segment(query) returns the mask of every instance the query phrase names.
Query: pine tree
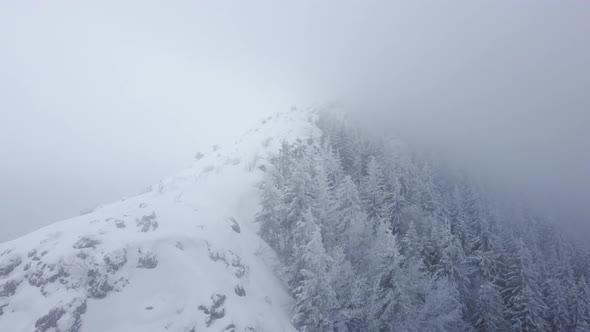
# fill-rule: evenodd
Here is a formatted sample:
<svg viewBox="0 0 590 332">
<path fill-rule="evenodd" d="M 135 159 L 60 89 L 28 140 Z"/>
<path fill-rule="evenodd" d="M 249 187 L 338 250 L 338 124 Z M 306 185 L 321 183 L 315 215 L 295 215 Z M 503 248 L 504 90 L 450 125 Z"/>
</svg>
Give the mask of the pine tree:
<svg viewBox="0 0 590 332">
<path fill-rule="evenodd" d="M 278 154 L 271 159 L 272 164 L 274 165 L 281 180 L 289 178 L 291 174 L 292 154 L 292 149 L 290 145 L 287 141 L 282 141 Z"/>
<path fill-rule="evenodd" d="M 580 276 L 578 279 L 575 290 L 576 290 L 576 295 L 573 308 L 572 306 L 572 331 L 579 332 L 586 331 L 590 331 L 590 289 L 587 284 L 584 276 Z"/>
<path fill-rule="evenodd" d="M 447 220 L 440 228 L 435 228 L 439 231 L 435 236 L 439 238 L 442 246 L 440 262 L 437 267 L 437 271 L 438 275 L 445 277 L 461 286 L 460 288 L 466 287 L 468 283 L 468 275 L 466 263 L 466 257 L 462 247 L 458 239 L 451 233 L 450 225 Z"/>
<path fill-rule="evenodd" d="M 482 223 L 484 219 L 483 210 L 481 199 L 476 191 L 474 187 L 467 185 L 464 195 L 463 208 L 463 212 L 462 217 L 464 221 L 466 237 L 465 241 L 466 243 L 467 255 L 478 249 L 482 239 L 478 237 L 481 235 L 483 226 Z"/>
<path fill-rule="evenodd" d="M 388 230 L 378 233 L 384 235 L 379 242 L 381 246 L 380 263 L 377 268 L 378 272 L 374 289 L 371 314 L 374 323 L 373 330 L 380 331 L 453 331 L 463 329 L 465 325 L 461 318 L 462 307 L 460 302 L 456 284 L 443 277 L 435 277 L 427 274 L 421 260 L 404 258 L 400 253 L 394 236 Z"/>
<path fill-rule="evenodd" d="M 568 295 L 570 290 L 567 285 L 567 282 L 563 282 L 568 277 L 562 274 L 568 274 L 563 269 L 564 262 L 562 262 L 556 250 L 553 250 L 550 254 L 550 256 L 547 269 L 549 270 L 545 277 L 544 283 L 545 289 L 545 301 L 548 308 L 546 317 L 552 331 L 564 331 L 567 327 L 571 325 L 570 316 L 568 310 Z"/>
<path fill-rule="evenodd" d="M 343 247 L 348 257 L 353 264 L 359 263 L 363 256 L 367 232 L 366 217 L 362 209 L 358 191 L 350 176 L 346 176 L 340 185 L 337 192 L 337 198 L 338 204 L 336 214 L 337 218 L 336 229 L 338 243 Z"/>
<path fill-rule="evenodd" d="M 515 249 L 516 251 L 510 261 L 506 282 L 506 287 L 503 292 L 507 306 L 507 314 L 510 320 L 511 326 L 513 331 L 542 331 L 546 330 L 547 326 L 544 316 L 546 309 L 545 305 L 542 301 L 542 294 L 538 283 L 539 277 L 537 272 L 534 267 L 530 251 L 520 238 Z"/>
<path fill-rule="evenodd" d="M 329 181 L 326 170 L 321 164 L 316 167 L 316 175 L 313 181 L 313 194 L 314 199 L 313 204 L 313 208 L 314 214 L 318 220 L 322 233 L 325 244 L 330 247 L 335 245 L 336 236 L 334 227 L 335 221 L 334 214 L 336 207 L 335 198 L 333 194 L 333 188 L 330 187 Z"/>
<path fill-rule="evenodd" d="M 463 204 L 463 198 L 459 187 L 455 184 L 453 191 L 450 203 L 449 212 L 449 219 L 451 228 L 451 232 L 459 239 L 465 251 L 467 247 L 467 231 L 465 223 L 465 212 Z"/>
<path fill-rule="evenodd" d="M 435 216 L 439 216 L 441 211 L 441 196 L 439 190 L 435 184 L 433 170 L 429 163 L 425 163 L 421 170 L 420 174 L 418 192 L 418 198 L 419 204 L 424 211 L 428 214 Z"/>
<path fill-rule="evenodd" d="M 443 225 L 437 220 L 436 220 L 431 216 L 427 217 L 425 224 L 428 226 L 428 231 L 423 238 L 422 245 L 422 255 L 424 264 L 428 271 L 433 274 L 436 274 L 439 267 L 442 256 L 443 244 L 443 240 L 441 237 Z"/>
<path fill-rule="evenodd" d="M 565 291 L 565 297 L 566 309 L 564 320 L 568 326 L 572 326 L 573 316 L 573 307 L 575 306 L 576 296 L 576 279 L 574 276 L 573 268 L 572 264 L 573 258 L 568 246 L 560 239 L 561 254 L 561 258 L 558 265 L 558 270 L 557 277 L 560 281 L 562 287 Z"/>
<path fill-rule="evenodd" d="M 480 280 L 483 282 L 488 281 L 492 281 L 500 275 L 501 265 L 499 254 L 502 249 L 500 239 L 492 232 L 486 219 L 481 221 L 482 225 L 481 233 L 472 238 L 468 247 L 472 249 L 468 258 L 468 262 L 471 268 L 471 275 L 472 279 Z"/>
<path fill-rule="evenodd" d="M 284 249 L 283 246 L 285 242 L 283 238 L 285 234 L 280 228 L 281 202 L 281 191 L 276 186 L 271 176 L 267 174 L 264 181 L 261 184 L 261 209 L 257 214 L 254 220 L 260 224 L 259 235 L 275 250 L 281 253 Z"/>
<path fill-rule="evenodd" d="M 382 223 L 385 216 L 384 206 L 385 197 L 382 170 L 381 172 L 381 166 L 373 156 L 371 156 L 367 165 L 367 174 L 363 182 L 362 189 L 362 201 L 364 209 L 367 215 L 367 219 L 375 232 L 380 223 Z"/>
<path fill-rule="evenodd" d="M 325 171 L 328 178 L 328 184 L 330 188 L 334 188 L 341 182 L 344 177 L 344 172 L 339 154 L 334 150 L 330 144 L 329 138 L 321 147 L 320 153 L 322 160 L 322 165 Z"/>
<path fill-rule="evenodd" d="M 433 276 L 427 275 L 422 277 L 424 281 L 422 286 L 414 290 L 414 298 L 420 299 L 419 305 L 416 311 L 417 316 L 410 321 L 412 325 L 417 324 L 415 331 L 462 331 L 467 329 L 467 324 L 463 321 L 462 316 L 463 306 L 460 301 L 460 296 L 456 284 L 445 278 L 437 278 Z"/>
<path fill-rule="evenodd" d="M 421 246 L 422 241 L 417 231 L 414 221 L 410 222 L 408 230 L 405 235 L 402 241 L 404 248 L 405 255 L 410 259 L 418 260 L 422 260 L 421 256 L 422 248 L 422 244 Z"/>
<path fill-rule="evenodd" d="M 563 331 L 571 324 L 569 320 L 566 295 L 567 295 L 567 290 L 563 288 L 560 280 L 556 278 L 553 278 L 546 281 L 548 289 L 547 303 L 548 307 L 547 314 L 548 312 L 548 320 L 551 327 L 551 331 Z"/>
<path fill-rule="evenodd" d="M 293 240 L 293 233 L 296 223 L 302 219 L 305 212 L 312 207 L 313 197 L 312 181 L 309 172 L 309 168 L 305 159 L 294 165 L 293 173 L 288 179 L 283 191 L 282 200 L 282 215 L 280 219 L 281 230 L 285 232 L 284 241 L 281 247 L 288 257 L 292 254 Z"/>
<path fill-rule="evenodd" d="M 344 331 L 346 326 L 350 325 L 353 321 L 363 317 L 361 305 L 363 299 L 359 299 L 358 296 L 361 296 L 354 287 L 357 278 L 353 267 L 341 247 L 336 247 L 332 254 L 332 262 L 329 273 L 329 279 L 335 292 L 337 305 L 335 306 L 335 310 L 332 314 L 332 318 L 336 327 L 340 330 Z"/>
<path fill-rule="evenodd" d="M 406 319 L 405 315 L 411 302 L 407 295 L 402 288 L 404 285 L 404 277 L 401 264 L 403 258 L 400 253 L 397 242 L 388 230 L 382 228 L 378 240 L 380 251 L 377 253 L 379 258 L 376 275 L 373 296 L 371 302 L 372 306 L 371 315 L 375 330 L 383 331 L 394 330 L 394 324 L 396 321 L 400 322 Z"/>
<path fill-rule="evenodd" d="M 401 216 L 402 210 L 407 204 L 404 197 L 403 192 L 403 184 L 398 176 L 393 176 L 385 183 L 384 208 L 386 217 L 389 221 L 392 230 L 394 234 L 400 233 L 402 227 L 402 223 Z"/>
<path fill-rule="evenodd" d="M 326 252 L 322 242 L 320 230 L 310 212 L 305 217 L 310 219 L 299 222 L 297 228 L 297 234 L 307 241 L 296 248 L 296 262 L 293 264 L 298 267 L 294 273 L 296 281 L 292 291 L 295 298 L 293 323 L 300 331 L 313 332 L 327 331 L 333 329 L 333 322 L 330 315 L 336 305 L 336 296 L 329 282 L 328 271 L 330 259 Z"/>
<path fill-rule="evenodd" d="M 507 331 L 509 325 L 504 316 L 504 303 L 498 287 L 491 282 L 487 282 L 483 284 L 479 288 L 475 314 L 475 327 L 476 331 L 486 332 L 489 331 Z"/>
<path fill-rule="evenodd" d="M 342 161 L 343 169 L 355 180 L 360 180 L 360 176 L 362 172 L 362 165 L 361 154 L 360 141 L 355 132 L 350 128 L 344 125 L 342 125 L 338 133 L 334 142 L 337 148 Z"/>
</svg>

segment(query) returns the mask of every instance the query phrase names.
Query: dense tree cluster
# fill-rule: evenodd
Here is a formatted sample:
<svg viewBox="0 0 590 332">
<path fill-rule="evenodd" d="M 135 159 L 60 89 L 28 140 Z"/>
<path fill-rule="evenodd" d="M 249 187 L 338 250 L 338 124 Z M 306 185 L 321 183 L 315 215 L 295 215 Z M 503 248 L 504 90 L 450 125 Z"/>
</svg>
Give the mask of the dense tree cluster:
<svg viewBox="0 0 590 332">
<path fill-rule="evenodd" d="M 496 202 L 463 176 L 437 165 L 427 158 L 412 152 L 394 140 L 369 138 L 342 118 L 328 113 L 320 115 L 318 124 L 324 135 L 320 138 L 282 145 L 279 153 L 271 158 L 272 167 L 267 169 L 265 180 L 261 184 L 262 209 L 257 216 L 261 235 L 278 254 L 288 272 L 290 290 L 294 297 L 293 324 L 302 331 L 590 331 L 590 258 L 587 248 L 568 241 L 552 226 L 524 211 Z"/>
</svg>

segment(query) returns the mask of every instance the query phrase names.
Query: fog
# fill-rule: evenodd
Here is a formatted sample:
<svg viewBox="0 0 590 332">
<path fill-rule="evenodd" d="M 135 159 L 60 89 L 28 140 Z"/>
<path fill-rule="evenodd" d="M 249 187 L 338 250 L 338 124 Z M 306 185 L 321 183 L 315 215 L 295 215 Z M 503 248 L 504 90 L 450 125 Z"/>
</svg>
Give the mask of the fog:
<svg viewBox="0 0 590 332">
<path fill-rule="evenodd" d="M 0 125 L 0 241 L 12 239 L 50 222 L 77 215 L 81 210 L 134 193 L 185 166 L 196 152 L 209 149 L 212 144 L 228 142 L 269 114 L 290 108 L 337 100 L 351 108 L 382 120 L 412 142 L 433 148 L 485 180 L 510 191 L 521 193 L 549 213 L 555 213 L 562 224 L 584 226 L 590 219 L 590 42 L 590 2 L 510 1 L 407 2 L 371 1 L 299 1 L 293 4 L 274 1 L 181 1 L 165 3 L 146 1 L 84 3 L 64 2 L 5 1 L 0 6 Z"/>
</svg>

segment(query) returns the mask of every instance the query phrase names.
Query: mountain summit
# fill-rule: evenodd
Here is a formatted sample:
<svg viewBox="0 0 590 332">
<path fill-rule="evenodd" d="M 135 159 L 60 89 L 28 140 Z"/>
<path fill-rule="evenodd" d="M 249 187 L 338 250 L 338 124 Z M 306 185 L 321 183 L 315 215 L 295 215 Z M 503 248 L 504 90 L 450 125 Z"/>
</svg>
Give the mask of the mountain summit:
<svg viewBox="0 0 590 332">
<path fill-rule="evenodd" d="M 290 142 L 319 134 L 313 123 L 313 112 L 294 110 L 264 119 L 258 127 L 246 133 L 230 147 L 213 146 L 210 151 L 197 154 L 193 163 L 189 168 L 153 186 L 149 192 L 100 207 L 85 215 L 55 223 L 18 239 L 0 244 L 0 331 L 70 331 L 112 331 L 292 331 L 289 310 L 292 301 L 282 282 L 275 277 L 276 258 L 272 249 L 258 236 L 253 219 L 259 208 L 258 185 L 267 167 L 267 156 L 277 151 L 282 141 Z"/>
</svg>

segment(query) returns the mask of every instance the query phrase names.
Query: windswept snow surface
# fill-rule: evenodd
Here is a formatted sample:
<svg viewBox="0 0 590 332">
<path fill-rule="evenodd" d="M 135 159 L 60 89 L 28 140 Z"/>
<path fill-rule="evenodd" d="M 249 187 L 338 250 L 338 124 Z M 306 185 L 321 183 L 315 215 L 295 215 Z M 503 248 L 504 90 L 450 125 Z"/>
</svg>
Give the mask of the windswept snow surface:
<svg viewBox="0 0 590 332">
<path fill-rule="evenodd" d="M 214 147 L 197 155 L 193 164 L 185 170 L 155 185 L 149 192 L 100 207 L 91 213 L 53 224 L 16 240 L 0 244 L 0 332 L 67 331 L 109 332 L 122 331 L 293 331 L 289 315 L 290 297 L 273 270 L 277 263 L 273 252 L 256 234 L 257 225 L 252 223 L 255 212 L 259 209 L 257 184 L 264 173 L 268 155 L 277 151 L 282 140 L 291 141 L 319 135 L 319 131 L 314 124 L 314 112 L 292 110 L 266 119 L 258 127 L 246 133 L 230 147 Z"/>
</svg>

